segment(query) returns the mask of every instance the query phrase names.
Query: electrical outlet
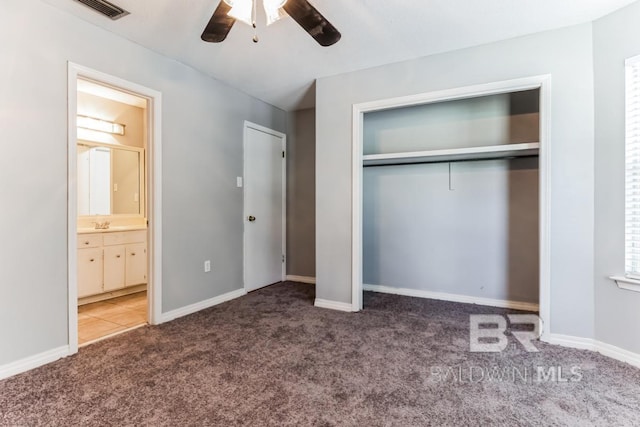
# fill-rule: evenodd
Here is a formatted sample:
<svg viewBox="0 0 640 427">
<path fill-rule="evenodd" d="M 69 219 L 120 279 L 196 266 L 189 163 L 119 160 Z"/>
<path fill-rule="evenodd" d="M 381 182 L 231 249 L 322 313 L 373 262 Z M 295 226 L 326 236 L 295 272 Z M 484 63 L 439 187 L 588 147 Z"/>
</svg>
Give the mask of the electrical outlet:
<svg viewBox="0 0 640 427">
<path fill-rule="evenodd" d="M 211 270 L 211 262 L 210 260 L 206 260 L 204 263 L 204 272 L 210 272 Z"/>
</svg>

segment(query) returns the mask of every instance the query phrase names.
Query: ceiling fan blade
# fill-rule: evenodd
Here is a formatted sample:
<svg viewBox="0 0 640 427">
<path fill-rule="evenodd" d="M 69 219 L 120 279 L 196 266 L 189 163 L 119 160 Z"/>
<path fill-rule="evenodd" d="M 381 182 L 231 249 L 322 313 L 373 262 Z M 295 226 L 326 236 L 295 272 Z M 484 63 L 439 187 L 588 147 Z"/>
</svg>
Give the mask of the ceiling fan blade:
<svg viewBox="0 0 640 427">
<path fill-rule="evenodd" d="M 283 9 L 306 31 L 322 46 L 331 46 L 341 39 L 341 33 L 328 21 L 306 0 L 289 0 L 284 4 Z"/>
<path fill-rule="evenodd" d="M 224 0 L 221 0 L 220 3 L 213 14 L 209 22 L 201 36 L 202 41 L 218 43 L 226 39 L 228 34 L 235 22 L 235 19 L 227 15 L 231 8 Z"/>
</svg>

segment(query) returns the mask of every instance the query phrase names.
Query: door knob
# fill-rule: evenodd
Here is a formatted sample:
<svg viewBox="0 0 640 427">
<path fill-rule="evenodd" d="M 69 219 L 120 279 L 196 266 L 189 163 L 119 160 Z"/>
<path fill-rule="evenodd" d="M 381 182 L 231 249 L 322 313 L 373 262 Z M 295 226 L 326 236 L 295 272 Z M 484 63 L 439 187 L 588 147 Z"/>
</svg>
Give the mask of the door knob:
<svg viewBox="0 0 640 427">
<path fill-rule="evenodd" d="M 256 220 L 255 216 L 249 216 L 248 219 L 251 223 L 252 222 Z"/>
</svg>

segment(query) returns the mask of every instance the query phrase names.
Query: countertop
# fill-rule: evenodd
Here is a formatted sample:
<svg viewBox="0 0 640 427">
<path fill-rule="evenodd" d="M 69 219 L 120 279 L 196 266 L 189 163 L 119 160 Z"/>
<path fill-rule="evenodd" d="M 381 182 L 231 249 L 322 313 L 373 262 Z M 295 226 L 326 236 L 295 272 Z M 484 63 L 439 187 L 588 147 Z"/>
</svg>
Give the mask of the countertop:
<svg viewBox="0 0 640 427">
<path fill-rule="evenodd" d="M 144 225 L 135 225 L 131 226 L 111 226 L 107 229 L 83 228 L 78 228 L 77 231 L 78 234 L 103 233 L 116 232 L 130 231 L 139 230 L 145 230 L 148 228 Z"/>
</svg>

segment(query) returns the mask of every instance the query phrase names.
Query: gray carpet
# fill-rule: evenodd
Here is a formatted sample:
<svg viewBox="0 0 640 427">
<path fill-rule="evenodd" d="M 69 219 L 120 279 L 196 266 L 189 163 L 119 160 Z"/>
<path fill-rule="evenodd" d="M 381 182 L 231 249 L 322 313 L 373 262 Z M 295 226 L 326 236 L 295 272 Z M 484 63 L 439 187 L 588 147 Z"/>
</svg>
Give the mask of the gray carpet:
<svg viewBox="0 0 640 427">
<path fill-rule="evenodd" d="M 500 309 L 372 293 L 365 293 L 365 310 L 360 313 L 342 313 L 313 307 L 314 286 L 286 283 L 260 290 L 233 301 L 157 327 L 147 327 L 83 348 L 77 355 L 0 382 L 0 424 L 5 425 L 52 426 L 101 425 L 197 426 L 272 425 L 360 426 L 493 425 L 504 426 L 529 425 L 613 426 L 640 425 L 640 370 L 588 351 L 579 351 L 538 343 L 539 353 L 527 353 L 515 341 L 502 353 L 469 353 L 469 313 L 506 313 Z M 568 382 L 526 378 L 527 371 L 539 367 L 562 367 Z M 509 373 L 500 377 L 481 374 L 495 370 Z M 581 381 L 568 370 L 579 366 Z"/>
</svg>

